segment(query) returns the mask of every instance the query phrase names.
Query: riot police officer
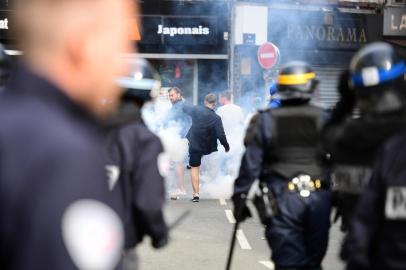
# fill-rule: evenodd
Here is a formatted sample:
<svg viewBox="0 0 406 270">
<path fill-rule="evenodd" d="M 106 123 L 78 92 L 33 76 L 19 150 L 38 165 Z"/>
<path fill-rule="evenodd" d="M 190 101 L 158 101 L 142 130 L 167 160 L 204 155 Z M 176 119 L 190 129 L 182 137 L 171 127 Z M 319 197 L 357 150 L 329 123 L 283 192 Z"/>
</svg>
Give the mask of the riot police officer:
<svg viewBox="0 0 406 270">
<path fill-rule="evenodd" d="M 235 210 L 236 220 L 243 221 L 249 213 L 244 202 L 244 198 L 255 179 L 259 178 L 259 181 L 269 187 L 276 201 L 276 215 L 266 222 L 266 235 L 269 245 L 272 250 L 272 258 L 277 269 L 321 269 L 321 262 L 325 254 L 327 247 L 330 223 L 329 218 L 331 206 L 331 195 L 328 189 L 329 184 L 322 163 L 324 156 L 319 149 L 319 136 L 325 116 L 323 111 L 309 103 L 318 83 L 315 72 L 305 62 L 290 62 L 281 68 L 277 86 L 281 103 L 281 107 L 260 112 L 254 116 L 247 131 L 245 142 L 246 150 L 243 156 L 239 174 L 235 182 L 233 200 L 235 204 Z"/>
<path fill-rule="evenodd" d="M 343 230 L 347 230 L 351 220 L 353 210 L 371 172 L 370 169 L 375 159 L 377 151 L 385 140 L 406 126 L 404 83 L 405 64 L 397 56 L 393 48 L 388 44 L 380 42 L 367 45 L 356 54 L 351 61 L 349 69 L 341 78 L 340 87 L 341 98 L 332 114 L 332 118 L 325 128 L 324 137 L 326 147 L 331 154 L 333 165 L 333 176 L 334 188 L 337 193 L 338 205 L 338 210 L 342 217 Z M 357 117 L 353 117 L 354 107 L 358 110 Z M 341 256 L 346 257 L 345 247 Z"/>
<path fill-rule="evenodd" d="M 14 0 L 13 4 L 16 38 L 24 53 L 22 63 L 10 76 L 9 84 L 0 97 L 0 205 L 0 269 L 15 270 L 29 269 L 34 270 L 53 269 L 66 270 L 99 269 L 116 269 L 121 256 L 123 240 L 122 224 L 117 214 L 111 209 L 112 201 L 105 178 L 102 137 L 98 119 L 110 113 L 119 98 L 119 88 L 113 83 L 117 75 L 125 73 L 126 66 L 116 60 L 122 55 L 132 52 L 127 30 L 134 12 L 133 1 L 76 1 L 66 0 L 56 1 L 38 0 L 34 1 Z M 114 102 L 106 106 L 101 106 L 100 101 L 107 97 Z M 112 20 L 107 23 L 106 16 Z"/>
<path fill-rule="evenodd" d="M 352 220 L 351 229 L 347 238 L 346 246 L 348 250 L 348 262 L 346 270 L 368 270 L 376 269 L 395 270 L 406 269 L 406 233 L 405 229 L 406 221 L 406 181 L 405 177 L 406 159 L 406 134 L 404 133 L 390 139 L 379 153 L 373 171 L 372 176 L 361 196 Z"/>
<path fill-rule="evenodd" d="M 6 54 L 4 45 L 0 43 L 0 92 L 3 90 L 8 80 L 10 72 L 12 68 L 12 62 L 10 56 Z"/>
<path fill-rule="evenodd" d="M 106 169 L 108 176 L 110 189 L 117 202 L 118 212 L 124 222 L 125 236 L 125 250 L 133 249 L 146 236 L 151 236 L 153 247 L 160 248 L 166 245 L 168 241 L 168 230 L 163 215 L 163 207 L 165 200 L 165 188 L 158 162 L 163 151 L 163 147 L 158 137 L 149 130 L 144 123 L 141 116 L 141 110 L 144 103 L 151 100 L 153 96 L 156 96 L 161 84 L 159 78 L 147 61 L 140 59 L 134 59 L 130 61 L 131 71 L 126 77 L 120 77 L 117 81 L 124 91 L 118 111 L 108 122 L 106 139 L 107 155 L 107 162 Z M 124 269 L 136 269 L 137 260 L 134 252 L 128 252 L 123 263 Z"/>
</svg>

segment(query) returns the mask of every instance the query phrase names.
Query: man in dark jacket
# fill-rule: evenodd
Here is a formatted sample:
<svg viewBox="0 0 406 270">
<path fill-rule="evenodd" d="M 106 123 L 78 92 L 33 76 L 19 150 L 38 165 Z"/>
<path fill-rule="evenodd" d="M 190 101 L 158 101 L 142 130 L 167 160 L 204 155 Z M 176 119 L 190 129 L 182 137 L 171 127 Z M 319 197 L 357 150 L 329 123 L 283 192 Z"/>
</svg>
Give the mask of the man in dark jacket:
<svg viewBox="0 0 406 270">
<path fill-rule="evenodd" d="M 64 0 L 56 1 L 40 0 L 32 1 L 14 0 L 15 24 L 18 38 L 24 52 L 23 63 L 11 76 L 9 84 L 2 94 L 0 104 L 0 269 L 15 270 L 29 269 L 34 270 L 52 269 L 67 270 L 90 269 L 115 269 L 121 255 L 123 240 L 122 225 L 118 216 L 109 206 L 113 205 L 105 177 L 103 157 L 102 133 L 95 117 L 105 115 L 114 108 L 120 93 L 119 89 L 114 83 L 115 76 L 125 72 L 125 65 L 117 61 L 122 53 L 130 53 L 130 41 L 126 30 L 134 12 L 131 1 L 78 1 Z M 113 102 L 102 106 L 102 101 L 107 98 Z M 113 21 L 105 21 L 106 16 Z"/>
<path fill-rule="evenodd" d="M 227 153 L 230 149 L 224 130 L 221 118 L 215 113 L 214 109 L 216 105 L 216 96 L 211 93 L 205 97 L 204 106 L 184 106 L 183 108 L 184 112 L 191 116 L 192 120 L 192 125 L 187 135 L 186 136 L 189 141 L 189 165 L 191 168 L 191 172 L 193 195 L 192 202 L 199 202 L 199 176 L 201 161 L 202 157 L 216 151 L 218 146 L 217 139 L 224 147 Z"/>
</svg>

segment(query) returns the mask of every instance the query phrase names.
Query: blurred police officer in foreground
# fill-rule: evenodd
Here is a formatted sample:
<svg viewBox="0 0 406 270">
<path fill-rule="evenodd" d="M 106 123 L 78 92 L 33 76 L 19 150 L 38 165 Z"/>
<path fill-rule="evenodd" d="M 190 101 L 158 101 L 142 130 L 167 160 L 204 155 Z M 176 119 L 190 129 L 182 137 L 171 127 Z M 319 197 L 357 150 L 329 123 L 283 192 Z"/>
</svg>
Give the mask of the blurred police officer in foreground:
<svg viewBox="0 0 406 270">
<path fill-rule="evenodd" d="M 156 96 L 160 88 L 160 82 L 159 78 L 147 62 L 141 59 L 132 59 L 131 64 L 131 73 L 127 76 L 118 78 L 118 84 L 123 88 L 124 92 L 118 111 L 108 122 L 106 142 L 108 158 L 106 169 L 108 173 L 110 191 L 118 200 L 118 211 L 123 220 L 125 231 L 125 249 L 129 250 L 135 247 L 147 235 L 151 237 L 153 248 L 159 248 L 165 246 L 168 241 L 168 230 L 164 219 L 162 210 L 165 200 L 165 190 L 163 177 L 161 176 L 162 170 L 159 166 L 160 158 L 163 151 L 163 147 L 158 137 L 147 128 L 141 117 L 141 109 L 144 103 L 151 100 L 151 96 Z M 134 252 L 129 252 L 124 259 L 124 269 L 136 269 L 136 256 Z"/>
<path fill-rule="evenodd" d="M 10 82 L 0 101 L 0 227 L 0 269 L 28 269 L 32 270 L 55 269 L 61 270 L 86 269 L 114 269 L 120 258 L 123 241 L 122 225 L 116 213 L 108 206 L 111 202 L 105 175 L 101 131 L 96 122 L 96 117 L 103 116 L 112 110 L 118 99 L 121 90 L 113 83 L 116 77 L 125 73 L 126 67 L 118 59 L 119 54 L 130 52 L 130 42 L 128 38 L 129 20 L 135 13 L 131 1 L 101 0 L 94 1 L 80 0 L 62 0 L 58 1 L 42 0 L 14 0 L 15 21 L 21 48 L 24 52 L 24 62 L 10 78 Z M 109 107 L 100 105 L 105 98 L 113 101 Z"/>
<path fill-rule="evenodd" d="M 397 270 L 406 269 L 406 232 L 405 228 L 406 224 L 406 180 L 405 176 L 406 162 L 406 134 L 404 133 L 389 140 L 378 154 L 377 160 L 373 169 L 372 176 L 361 196 L 352 220 L 351 227 L 346 245 L 348 249 L 348 263 L 346 269 L 353 270 L 379 269 L 392 270 Z"/>
<path fill-rule="evenodd" d="M 348 72 L 342 75 L 340 89 L 341 99 L 332 113 L 331 121 L 325 126 L 324 139 L 333 161 L 333 172 L 334 188 L 338 194 L 338 210 L 342 216 L 343 228 L 347 230 L 351 221 L 351 217 L 359 196 L 362 192 L 366 182 L 370 176 L 370 169 L 375 159 L 377 150 L 387 138 L 406 127 L 404 76 L 405 68 L 404 62 L 397 57 L 394 50 L 388 43 L 372 43 L 359 51 L 353 58 Z M 355 118 L 351 115 L 355 107 L 359 110 L 359 117 Z"/>
<path fill-rule="evenodd" d="M 12 60 L 10 56 L 6 54 L 5 48 L 3 44 L 0 43 L 0 93 L 1 93 L 5 86 L 7 81 L 8 81 L 11 69 L 12 69 Z"/>
<path fill-rule="evenodd" d="M 235 204 L 235 214 L 237 220 L 242 221 L 249 215 L 249 211 L 245 205 L 244 198 L 253 183 L 257 178 L 269 188 L 276 199 L 276 215 L 271 219 L 263 219 L 266 226 L 266 236 L 272 251 L 272 258 L 277 269 L 321 269 L 321 262 L 327 249 L 328 235 L 330 225 L 329 218 L 331 206 L 331 198 L 325 173 L 322 164 L 323 154 L 319 150 L 319 132 L 322 126 L 324 114 L 322 110 L 309 104 L 310 99 L 317 86 L 316 75 L 306 63 L 300 62 L 291 62 L 282 67 L 278 79 L 278 89 L 281 101 L 281 107 L 260 112 L 254 116 L 248 129 L 245 140 L 246 151 L 243 157 L 239 175 L 235 182 L 233 200 Z"/>
</svg>

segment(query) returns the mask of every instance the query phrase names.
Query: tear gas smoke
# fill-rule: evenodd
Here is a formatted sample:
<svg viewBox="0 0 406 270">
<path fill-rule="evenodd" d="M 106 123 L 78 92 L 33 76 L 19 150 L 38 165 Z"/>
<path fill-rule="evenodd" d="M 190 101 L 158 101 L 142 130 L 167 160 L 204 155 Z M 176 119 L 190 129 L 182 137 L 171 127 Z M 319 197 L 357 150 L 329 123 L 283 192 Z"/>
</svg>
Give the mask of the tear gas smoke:
<svg viewBox="0 0 406 270">
<path fill-rule="evenodd" d="M 233 185 L 234 181 L 238 175 L 241 159 L 244 151 L 243 140 L 245 133 L 246 123 L 248 123 L 247 119 L 253 115 L 252 105 L 248 105 L 243 111 L 249 111 L 250 114 L 245 113 L 240 124 L 229 128 L 227 123 L 223 123 L 226 128 L 225 132 L 230 146 L 230 150 L 227 154 L 219 143 L 218 151 L 203 157 L 200 174 L 201 188 L 201 198 L 230 198 L 233 190 Z M 161 140 L 168 157 L 167 164 L 161 167 L 169 168 L 165 179 L 168 191 L 170 194 L 177 189 L 177 179 L 171 161 L 185 162 L 185 168 L 188 161 L 188 145 L 186 139 L 180 137 L 179 132 L 182 128 L 175 122 L 164 123 L 165 118 L 171 107 L 167 94 L 163 94 L 155 100 L 155 102 L 144 105 L 143 112 L 143 117 L 146 124 Z M 190 195 L 190 171 L 185 169 L 184 175 L 186 188 Z"/>
</svg>

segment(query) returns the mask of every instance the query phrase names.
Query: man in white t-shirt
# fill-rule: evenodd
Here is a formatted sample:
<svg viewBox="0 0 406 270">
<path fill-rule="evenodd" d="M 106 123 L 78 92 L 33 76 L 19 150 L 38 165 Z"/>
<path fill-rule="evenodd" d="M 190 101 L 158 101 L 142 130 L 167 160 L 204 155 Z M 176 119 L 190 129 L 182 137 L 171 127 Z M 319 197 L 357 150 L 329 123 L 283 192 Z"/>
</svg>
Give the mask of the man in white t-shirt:
<svg viewBox="0 0 406 270">
<path fill-rule="evenodd" d="M 225 132 L 227 137 L 233 135 L 234 132 L 240 132 L 240 128 L 242 127 L 244 120 L 242 108 L 232 102 L 232 91 L 225 91 L 220 94 L 219 102 L 222 106 L 217 110 L 217 114 L 222 118 L 223 123 Z"/>
<path fill-rule="evenodd" d="M 220 93 L 219 98 L 219 102 L 222 106 L 218 108 L 217 113 L 221 118 L 222 120 L 226 136 L 229 142 L 231 150 L 228 154 L 221 156 L 222 161 L 219 161 L 224 165 L 221 165 L 224 175 L 233 175 L 237 173 L 239 163 L 238 161 L 241 155 L 243 148 L 244 119 L 244 115 L 241 107 L 233 103 L 233 96 L 231 91 L 225 91 Z"/>
</svg>

